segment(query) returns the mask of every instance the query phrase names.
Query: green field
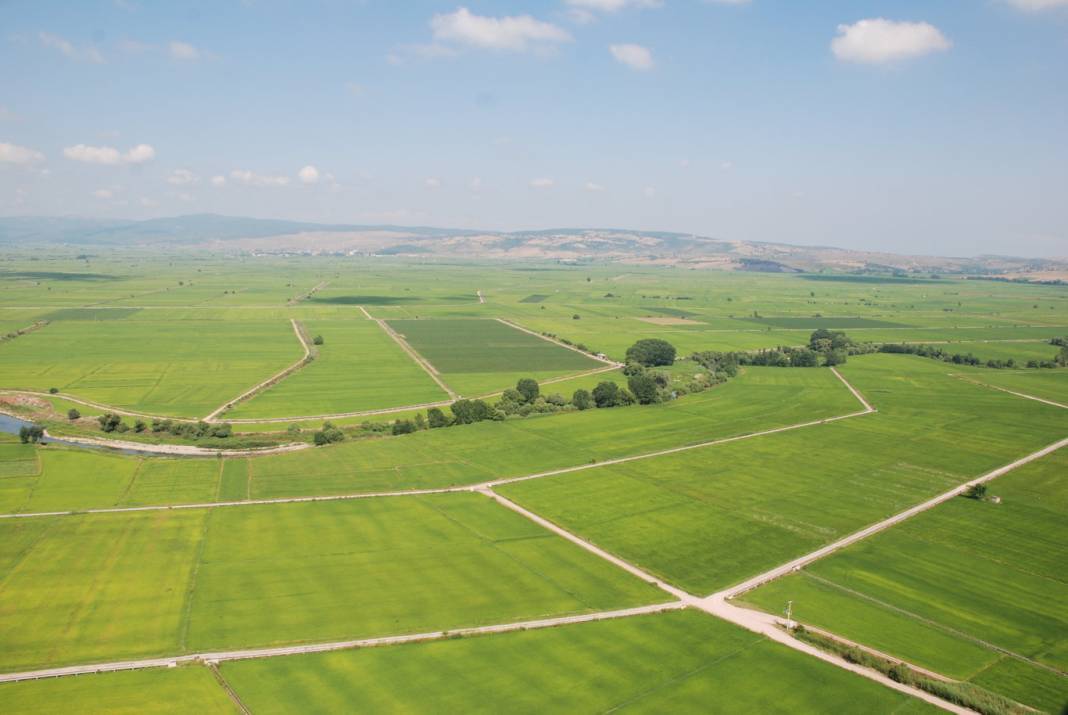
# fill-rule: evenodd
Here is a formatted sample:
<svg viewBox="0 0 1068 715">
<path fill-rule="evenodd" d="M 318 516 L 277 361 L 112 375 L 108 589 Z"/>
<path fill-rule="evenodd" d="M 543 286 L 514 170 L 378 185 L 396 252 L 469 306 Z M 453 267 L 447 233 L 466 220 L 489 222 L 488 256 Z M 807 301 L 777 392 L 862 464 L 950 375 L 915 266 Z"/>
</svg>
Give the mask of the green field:
<svg viewBox="0 0 1068 715">
<path fill-rule="evenodd" d="M 781 712 L 804 713 L 843 712 L 890 713 L 933 711 L 903 695 L 787 649 L 693 610 L 546 629 L 418 644 L 222 664 L 221 672 L 245 704 L 256 713 L 403 712 L 462 712 L 466 713 L 615 712 Z"/>
<path fill-rule="evenodd" d="M 991 482 L 990 491 L 1003 499 L 1000 504 L 957 498 L 886 532 L 746 595 L 745 601 L 777 612 L 788 599 L 794 601 L 794 615 L 801 620 L 953 677 L 974 682 L 1029 705 L 1055 712 L 1068 701 L 1068 618 L 1063 611 L 1068 583 L 1063 567 L 1068 545 L 1064 514 L 1068 506 L 1068 455 L 1061 451 Z M 1022 658 L 1018 660 L 979 642 L 977 638 Z"/>
<path fill-rule="evenodd" d="M 620 608 L 666 600 L 663 593 L 479 495 L 458 494 L 339 502 L 4 520 L 0 524 L 0 667 L 7 671 L 63 664 L 408 633 Z"/>
<path fill-rule="evenodd" d="M 349 320 L 307 321 L 305 325 L 311 336 L 322 335 L 325 343 L 318 347 L 318 355 L 312 363 L 227 413 L 225 417 L 236 419 L 328 414 L 371 410 L 445 400 L 449 396 L 376 323 L 361 317 Z"/>
<path fill-rule="evenodd" d="M 1068 420 L 1065 411 L 946 377 L 942 364 L 921 358 L 877 355 L 854 359 L 841 370 L 880 412 L 803 430 L 632 463 L 509 485 L 501 488 L 503 494 L 609 550 L 693 592 L 708 593 L 782 563 L 1065 436 Z"/>
<path fill-rule="evenodd" d="M 603 367 L 602 363 L 494 320 L 390 320 L 389 325 L 438 370 L 447 384 L 459 393 L 471 396 L 498 391 L 511 386 L 521 377 L 532 377 L 539 380 Z"/>
</svg>

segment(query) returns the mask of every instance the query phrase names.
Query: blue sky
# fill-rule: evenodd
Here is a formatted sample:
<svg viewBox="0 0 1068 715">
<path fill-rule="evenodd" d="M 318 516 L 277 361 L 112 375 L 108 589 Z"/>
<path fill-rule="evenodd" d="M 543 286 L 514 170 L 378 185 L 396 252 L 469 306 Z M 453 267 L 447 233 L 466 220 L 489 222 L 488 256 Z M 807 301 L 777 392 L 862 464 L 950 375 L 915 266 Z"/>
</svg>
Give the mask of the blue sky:
<svg viewBox="0 0 1068 715">
<path fill-rule="evenodd" d="M 78 215 L 139 218 L 205 212 L 336 222 L 414 224 L 511 230 L 567 226 L 605 226 L 690 232 L 716 237 L 922 253 L 1068 255 L 1068 0 L 849 0 L 817 2 L 790 0 L 637 0 L 274 2 L 267 0 L 193 2 L 0 0 L 0 215 Z"/>
</svg>

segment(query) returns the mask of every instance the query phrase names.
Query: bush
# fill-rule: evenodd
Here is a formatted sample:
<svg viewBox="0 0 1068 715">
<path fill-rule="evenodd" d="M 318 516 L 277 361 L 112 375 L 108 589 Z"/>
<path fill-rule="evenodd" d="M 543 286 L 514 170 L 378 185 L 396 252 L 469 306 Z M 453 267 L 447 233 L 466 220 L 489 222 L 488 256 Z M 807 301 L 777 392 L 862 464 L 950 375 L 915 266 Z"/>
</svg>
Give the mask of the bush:
<svg viewBox="0 0 1068 715">
<path fill-rule="evenodd" d="M 314 444 L 318 446 L 322 446 L 333 443 L 339 442 L 344 440 L 344 433 L 330 422 L 325 422 L 321 430 L 314 433 L 313 438 Z"/>
<path fill-rule="evenodd" d="M 75 408 L 70 408 L 67 413 L 67 417 L 71 422 L 77 420 L 82 416 L 79 410 Z"/>
<path fill-rule="evenodd" d="M 673 365 L 676 355 L 676 351 L 673 345 L 662 339 L 643 339 L 638 341 L 626 351 L 626 361 L 638 363 L 647 367 Z"/>
<path fill-rule="evenodd" d="M 140 433 L 144 432 L 147 427 L 146 423 L 142 420 L 139 419 L 135 421 L 134 429 L 136 433 Z"/>
<path fill-rule="evenodd" d="M 978 484 L 974 484 L 964 493 L 967 498 L 978 500 L 983 500 L 986 496 L 988 489 L 987 485 L 983 482 Z"/>
<path fill-rule="evenodd" d="M 491 419 L 495 419 L 495 412 L 489 405 L 482 400 L 478 399 L 471 400 L 467 399 L 459 399 L 451 405 L 451 411 L 453 412 L 455 424 L 468 424 Z"/>
<path fill-rule="evenodd" d="M 448 426 L 448 420 L 442 410 L 436 407 L 434 407 L 427 410 L 427 420 L 428 424 L 431 429 L 439 428 Z"/>
<path fill-rule="evenodd" d="M 324 344 L 324 340 L 322 336 L 320 335 L 316 335 L 313 339 L 313 344 L 318 346 Z"/>
<path fill-rule="evenodd" d="M 50 388 L 49 389 L 49 393 L 52 394 L 58 394 L 60 390 L 56 387 L 52 387 Z"/>
<path fill-rule="evenodd" d="M 656 379 L 647 373 L 632 375 L 628 380 L 628 386 L 630 391 L 639 404 L 652 404 L 660 401 L 659 388 Z"/>
<path fill-rule="evenodd" d="M 559 393 L 553 393 L 546 396 L 545 399 L 548 404 L 558 407 L 561 407 L 567 404 L 567 400 Z"/>
<path fill-rule="evenodd" d="M 533 378 L 523 378 L 518 381 L 515 390 L 521 395 L 524 402 L 532 402 L 540 395 L 540 389 L 538 384 Z"/>
<path fill-rule="evenodd" d="M 578 389 L 573 394 L 571 402 L 578 410 L 585 410 L 593 406 L 593 400 L 590 392 L 584 389 Z"/>
<path fill-rule="evenodd" d="M 414 424 L 411 420 L 406 420 L 396 419 L 392 425 L 391 434 L 396 435 L 409 434 L 415 432 L 416 428 Z"/>
<path fill-rule="evenodd" d="M 20 442 L 23 443 L 36 443 L 40 441 L 44 434 L 44 428 L 36 424 L 20 426 L 19 434 Z"/>
<path fill-rule="evenodd" d="M 620 389 L 615 382 L 605 381 L 598 384 L 592 392 L 594 402 L 598 408 L 607 408 L 617 406 L 621 402 Z"/>
<path fill-rule="evenodd" d="M 120 417 L 113 413 L 108 412 L 98 417 L 98 421 L 103 432 L 108 433 L 116 431 L 122 423 Z"/>
</svg>

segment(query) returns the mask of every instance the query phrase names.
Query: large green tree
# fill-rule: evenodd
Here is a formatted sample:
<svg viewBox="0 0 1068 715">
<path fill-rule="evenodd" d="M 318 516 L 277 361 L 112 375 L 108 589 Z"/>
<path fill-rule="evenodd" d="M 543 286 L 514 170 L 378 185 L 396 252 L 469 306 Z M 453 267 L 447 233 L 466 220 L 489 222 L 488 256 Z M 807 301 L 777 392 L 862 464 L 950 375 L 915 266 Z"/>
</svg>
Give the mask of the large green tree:
<svg viewBox="0 0 1068 715">
<path fill-rule="evenodd" d="M 626 351 L 626 361 L 640 364 L 649 367 L 672 365 L 676 356 L 676 348 L 663 339 L 640 339 Z"/>
</svg>

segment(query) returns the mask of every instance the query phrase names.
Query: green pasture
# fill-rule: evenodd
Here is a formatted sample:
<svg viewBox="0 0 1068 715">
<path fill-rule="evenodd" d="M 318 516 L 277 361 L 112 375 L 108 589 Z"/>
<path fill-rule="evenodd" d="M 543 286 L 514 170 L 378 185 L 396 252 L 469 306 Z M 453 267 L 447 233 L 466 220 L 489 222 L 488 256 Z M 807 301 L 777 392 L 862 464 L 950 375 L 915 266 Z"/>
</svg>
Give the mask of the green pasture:
<svg viewBox="0 0 1068 715">
<path fill-rule="evenodd" d="M 501 390 L 512 385 L 521 377 L 532 377 L 539 380 L 598 368 L 604 365 L 573 350 L 567 349 L 494 320 L 390 320 L 389 325 L 438 370 L 445 382 L 460 394 L 475 395 Z"/>
<path fill-rule="evenodd" d="M 1068 369 L 995 370 L 952 366 L 953 372 L 975 381 L 1058 402 L 1068 405 Z"/>
<path fill-rule="evenodd" d="M 0 667 L 4 671 L 201 651 L 345 639 L 427 631 L 627 607 L 664 600 L 661 592 L 480 495 L 451 495 L 192 510 L 70 516 L 0 521 Z"/>
<path fill-rule="evenodd" d="M 944 375 L 942 364 L 916 357 L 875 355 L 852 359 L 841 371 L 879 409 L 878 413 L 717 447 L 503 486 L 500 491 L 521 504 L 609 550 L 693 592 L 707 593 L 730 585 L 807 552 L 1068 435 L 1068 417 L 1063 410 L 980 387 Z"/>
<path fill-rule="evenodd" d="M 971 680 L 1032 706 L 1057 711 L 1068 699 L 1068 619 L 1062 610 L 1068 587 L 1063 565 L 1068 549 L 1068 532 L 1063 515 L 1068 507 L 1068 456 L 1062 450 L 992 481 L 988 488 L 1002 503 L 958 498 L 810 566 L 802 572 L 771 583 L 745 596 L 747 602 L 777 612 L 787 600 L 793 600 L 795 618 L 958 679 Z M 1016 660 L 986 643 L 1022 657 Z"/>
<path fill-rule="evenodd" d="M 312 337 L 321 335 L 324 340 L 314 361 L 226 414 L 229 419 L 330 414 L 378 409 L 446 400 L 448 396 L 419 365 L 414 362 L 376 322 L 356 317 L 350 320 L 306 321 L 305 326 Z"/>
<path fill-rule="evenodd" d="M 470 713 L 616 712 L 775 712 L 810 713 L 843 712 L 890 713 L 932 711 L 906 696 L 697 612 L 683 611 L 527 631 L 349 651 L 223 663 L 220 671 L 253 713 L 327 713 L 345 711 L 397 713 L 465 712 Z"/>
<path fill-rule="evenodd" d="M 50 715 L 61 712 L 74 712 L 86 714 L 157 715 L 181 715 L 186 713 L 233 714 L 239 711 L 207 668 L 200 666 L 183 666 L 176 668 L 164 668 L 124 671 L 0 684 L 0 709 L 7 713 Z"/>
</svg>

